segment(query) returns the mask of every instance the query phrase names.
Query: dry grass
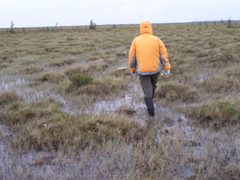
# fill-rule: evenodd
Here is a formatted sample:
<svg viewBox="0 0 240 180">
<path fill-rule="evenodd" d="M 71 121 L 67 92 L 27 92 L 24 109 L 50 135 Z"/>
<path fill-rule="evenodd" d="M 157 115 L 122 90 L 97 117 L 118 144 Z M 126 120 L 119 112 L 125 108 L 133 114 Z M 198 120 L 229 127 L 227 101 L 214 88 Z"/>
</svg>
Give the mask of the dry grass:
<svg viewBox="0 0 240 180">
<path fill-rule="evenodd" d="M 36 118 L 42 118 L 42 117 L 46 119 L 53 114 L 60 112 L 61 112 L 59 108 L 60 106 L 61 108 L 61 104 L 57 102 L 53 99 L 48 99 L 44 100 L 45 99 L 42 100 L 37 102 L 25 103 L 22 101 L 5 105 L 4 107 L 4 111 L 2 114 L 2 121 L 9 126 L 14 128 L 18 128 L 19 124 L 21 126 L 26 123 Z"/>
<path fill-rule="evenodd" d="M 125 114 L 131 116 L 133 116 L 136 112 L 133 108 L 126 106 L 122 105 L 124 106 L 120 106 L 117 111 L 119 113 Z"/>
<path fill-rule="evenodd" d="M 16 102 L 20 100 L 21 100 L 21 96 L 19 96 L 16 92 L 12 91 L 13 92 L 8 91 L 10 92 L 3 92 L 0 96 L 0 105 L 3 106 L 7 104 Z"/>
<path fill-rule="evenodd" d="M 240 72 L 238 71 L 240 66 L 239 64 L 237 64 L 233 66 L 229 66 L 222 70 L 222 74 L 230 78 L 232 78 L 238 80 L 240 77 Z"/>
<path fill-rule="evenodd" d="M 205 80 L 205 81 L 201 83 L 201 85 L 204 89 L 205 91 L 213 93 L 221 93 L 236 92 L 239 88 L 239 80 L 235 79 L 232 79 L 227 77 L 223 75 L 219 75 L 215 77 L 213 76 L 210 80 L 210 78 Z"/>
<path fill-rule="evenodd" d="M 93 147 L 100 145 L 110 140 L 118 139 L 124 141 L 130 142 L 135 140 L 142 136 L 142 131 L 139 124 L 125 117 L 121 116 L 115 117 L 117 116 L 110 115 L 100 116 L 84 115 L 80 117 L 73 117 L 63 113 L 57 113 L 52 116 L 48 117 L 48 120 L 44 119 L 39 119 L 27 124 L 26 128 L 23 126 L 13 143 L 14 147 L 21 150 L 30 149 L 37 151 L 48 150 L 46 151 L 57 150 L 68 150 L 75 152 L 79 152 L 80 150 L 90 146 Z"/>
<path fill-rule="evenodd" d="M 156 91 L 155 96 L 155 97 L 167 99 L 165 100 L 173 102 L 175 101 L 179 101 L 179 100 L 183 102 L 196 102 L 200 96 L 198 94 L 197 90 L 196 90 L 193 88 L 189 87 L 185 84 L 181 84 L 174 82 L 170 82 L 172 83 L 164 83 L 166 84 L 161 83 L 159 89 Z"/>
<path fill-rule="evenodd" d="M 112 77 L 107 76 L 103 78 L 97 78 L 93 79 L 92 83 L 88 84 L 84 86 L 78 87 L 70 85 L 71 86 L 67 87 L 66 92 L 71 93 L 82 94 L 86 94 L 95 96 L 100 98 L 103 97 L 107 99 L 115 94 L 118 94 L 118 96 L 123 94 L 122 90 L 126 90 L 127 86 L 126 81 L 125 83 L 123 79 Z"/>
<path fill-rule="evenodd" d="M 146 115 L 146 107 L 143 101 L 143 95 L 138 79 L 131 76 L 127 70 L 120 70 L 116 68 L 127 66 L 127 54 L 132 41 L 139 33 L 139 25 L 133 25 L 97 26 L 97 30 L 91 30 L 87 27 L 32 28 L 18 29 L 12 34 L 4 30 L 0 30 L 0 109 L 1 113 L 0 122 L 0 160 L 0 179 L 79 179 L 140 179 L 240 179 L 240 165 L 238 160 L 240 155 L 239 96 L 240 26 L 238 22 L 228 29 L 225 23 L 153 24 L 153 33 L 161 38 L 167 47 L 172 68 L 170 78 L 160 76 L 154 100 L 155 102 L 156 115 L 153 122 Z M 69 77 L 78 74 L 86 74 L 92 77 L 92 81 L 80 86 L 73 85 Z"/>
<path fill-rule="evenodd" d="M 69 59 L 59 60 L 55 61 L 50 64 L 50 66 L 54 66 L 59 67 L 66 65 L 70 65 L 74 63 L 76 60 L 75 58 L 67 58 Z"/>
<path fill-rule="evenodd" d="M 78 117 L 64 113 L 61 109 L 62 105 L 53 99 L 45 99 L 30 103 L 25 103 L 21 102 L 8 105 L 6 104 L 4 108 L 4 112 L 1 117 L 3 119 L 3 123 L 9 126 L 13 130 L 17 131 L 17 135 L 13 140 L 13 147 L 21 151 L 25 151 L 30 149 L 34 151 L 40 151 L 44 150 L 46 151 L 63 149 L 67 148 L 67 150 L 78 151 L 89 146 L 96 146 L 104 141 L 108 141 L 114 139 L 119 139 L 123 138 L 127 142 L 136 140 L 141 137 L 144 132 L 143 129 L 138 122 L 128 118 L 127 116 L 110 114 L 102 115 L 91 115 L 84 114 Z"/>
<path fill-rule="evenodd" d="M 36 78 L 36 81 L 40 81 L 41 83 L 44 82 L 58 83 L 63 80 L 65 76 L 63 76 L 65 75 L 58 72 L 54 71 L 52 72 L 46 73 L 42 75 L 41 76 Z"/>
</svg>

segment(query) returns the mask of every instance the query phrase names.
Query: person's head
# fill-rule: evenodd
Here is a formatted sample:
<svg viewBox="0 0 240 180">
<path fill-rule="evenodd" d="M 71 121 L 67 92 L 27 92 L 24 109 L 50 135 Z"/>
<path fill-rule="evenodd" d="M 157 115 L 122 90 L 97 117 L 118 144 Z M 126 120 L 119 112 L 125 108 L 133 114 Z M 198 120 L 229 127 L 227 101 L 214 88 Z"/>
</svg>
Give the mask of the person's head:
<svg viewBox="0 0 240 180">
<path fill-rule="evenodd" d="M 152 34 L 152 27 L 150 22 L 148 21 L 142 21 L 140 24 L 140 35 L 145 34 Z"/>
</svg>

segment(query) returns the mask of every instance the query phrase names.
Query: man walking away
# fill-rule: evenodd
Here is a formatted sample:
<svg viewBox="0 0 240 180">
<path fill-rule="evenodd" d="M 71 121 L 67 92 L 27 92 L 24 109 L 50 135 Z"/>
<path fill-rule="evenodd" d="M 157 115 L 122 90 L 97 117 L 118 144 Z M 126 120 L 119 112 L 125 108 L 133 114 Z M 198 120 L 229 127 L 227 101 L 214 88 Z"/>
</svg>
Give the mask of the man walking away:
<svg viewBox="0 0 240 180">
<path fill-rule="evenodd" d="M 154 116 L 154 111 L 153 98 L 156 87 L 157 80 L 159 75 L 162 68 L 165 70 L 165 74 L 167 77 L 170 73 L 171 66 L 168 59 L 167 49 L 161 39 L 156 36 L 152 35 L 152 27 L 150 21 L 144 21 L 140 23 L 140 36 L 136 37 L 133 41 L 130 48 L 129 54 L 128 67 L 131 73 L 134 75 L 138 74 L 140 81 L 144 94 L 144 98 L 147 108 L 149 116 Z"/>
</svg>

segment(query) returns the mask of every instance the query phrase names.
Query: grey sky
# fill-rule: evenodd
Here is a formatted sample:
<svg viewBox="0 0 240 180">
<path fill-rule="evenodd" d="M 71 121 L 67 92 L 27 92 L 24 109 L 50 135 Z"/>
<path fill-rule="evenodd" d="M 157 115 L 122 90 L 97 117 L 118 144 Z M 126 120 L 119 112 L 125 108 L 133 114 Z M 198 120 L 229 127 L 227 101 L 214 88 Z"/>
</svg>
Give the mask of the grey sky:
<svg viewBox="0 0 240 180">
<path fill-rule="evenodd" d="M 12 21 L 15 23 L 14 27 L 27 27 L 50 26 L 55 26 L 57 22 L 59 26 L 82 25 L 89 25 L 90 20 L 93 19 L 95 23 L 99 25 L 104 24 L 137 24 L 144 20 L 148 20 L 153 23 L 189 22 L 194 21 L 226 20 L 230 18 L 233 20 L 240 20 L 240 0 L 147 0 L 149 1 L 143 0 L 36 0 L 0 0 L 0 28 L 10 27 Z"/>
</svg>

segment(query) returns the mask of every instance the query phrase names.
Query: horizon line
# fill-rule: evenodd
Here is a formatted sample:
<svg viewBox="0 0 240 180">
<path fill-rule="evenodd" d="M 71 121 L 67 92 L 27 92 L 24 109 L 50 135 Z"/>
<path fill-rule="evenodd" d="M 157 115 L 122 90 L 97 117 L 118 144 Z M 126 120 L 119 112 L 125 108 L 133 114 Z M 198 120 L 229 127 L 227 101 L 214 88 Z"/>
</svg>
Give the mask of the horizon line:
<svg viewBox="0 0 240 180">
<path fill-rule="evenodd" d="M 225 20 L 221 19 L 223 20 L 211 20 L 207 21 L 209 20 L 201 21 L 190 21 L 174 22 L 170 22 L 154 23 L 150 23 L 153 24 L 182 24 L 187 23 L 185 24 L 190 23 L 203 23 L 210 22 L 208 23 L 221 22 L 225 22 L 230 20 L 233 22 L 240 22 L 240 20 L 231 20 L 232 19 Z M 28 26 L 18 27 L 14 27 L 14 29 L 25 28 L 49 28 L 66 27 L 82 27 L 87 26 L 87 27 L 91 25 L 56 25 L 54 26 Z M 117 25 L 138 25 L 141 23 L 135 23 L 129 24 L 131 23 L 123 24 L 125 23 L 119 24 L 114 23 L 112 24 L 98 24 L 96 23 L 97 26 L 108 26 L 112 25 L 110 26 Z M 0 29 L 11 29 L 11 27 L 0 27 Z"/>
</svg>

